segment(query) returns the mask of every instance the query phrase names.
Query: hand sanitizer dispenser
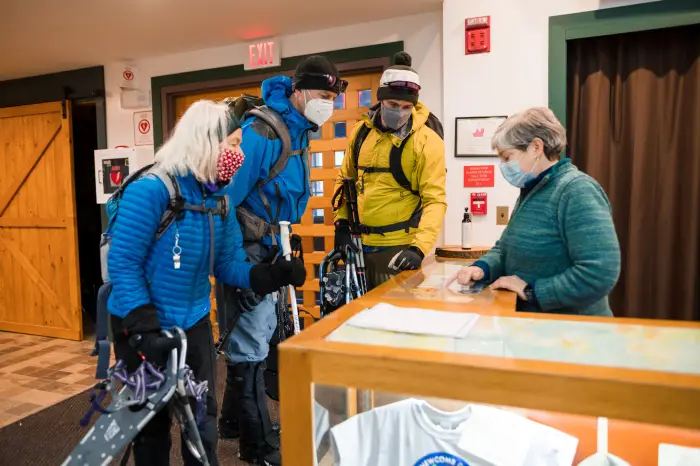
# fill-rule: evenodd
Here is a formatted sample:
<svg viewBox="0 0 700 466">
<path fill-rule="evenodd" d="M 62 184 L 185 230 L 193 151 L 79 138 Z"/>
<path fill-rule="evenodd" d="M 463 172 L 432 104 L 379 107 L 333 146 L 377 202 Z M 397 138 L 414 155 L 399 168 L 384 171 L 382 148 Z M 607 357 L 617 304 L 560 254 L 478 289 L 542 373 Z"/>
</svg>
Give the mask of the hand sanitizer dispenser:
<svg viewBox="0 0 700 466">
<path fill-rule="evenodd" d="M 462 222 L 462 249 L 472 249 L 472 226 L 473 224 L 472 219 L 472 215 L 469 211 L 469 208 L 467 207 L 464 212 L 464 216 Z"/>
</svg>

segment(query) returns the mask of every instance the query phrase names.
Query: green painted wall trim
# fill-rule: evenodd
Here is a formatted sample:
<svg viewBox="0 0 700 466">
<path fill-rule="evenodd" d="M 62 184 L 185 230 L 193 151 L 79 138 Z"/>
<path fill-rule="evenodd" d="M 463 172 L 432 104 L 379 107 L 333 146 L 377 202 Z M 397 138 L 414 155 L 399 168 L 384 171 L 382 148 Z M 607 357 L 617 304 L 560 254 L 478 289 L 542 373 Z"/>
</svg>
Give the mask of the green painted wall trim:
<svg viewBox="0 0 700 466">
<path fill-rule="evenodd" d="M 550 17 L 549 22 L 549 67 L 548 74 L 549 106 L 562 123 L 566 127 L 567 99 L 567 41 L 576 39 L 634 32 L 696 24 L 700 23 L 700 0 L 663 0 L 656 2 L 604 9 L 582 13 Z"/>
<path fill-rule="evenodd" d="M 154 138 L 156 150 L 162 143 L 162 128 L 163 122 L 161 92 L 164 87 L 212 81 L 264 74 L 268 74 L 272 72 L 282 72 L 295 69 L 299 62 L 308 55 L 281 58 L 281 66 L 250 71 L 244 70 L 243 64 L 232 66 L 187 72 L 155 77 L 151 79 Z M 319 52 L 335 63 L 342 63 L 379 58 L 392 57 L 395 53 L 405 50 L 403 41 L 382 44 L 323 52 Z"/>
</svg>

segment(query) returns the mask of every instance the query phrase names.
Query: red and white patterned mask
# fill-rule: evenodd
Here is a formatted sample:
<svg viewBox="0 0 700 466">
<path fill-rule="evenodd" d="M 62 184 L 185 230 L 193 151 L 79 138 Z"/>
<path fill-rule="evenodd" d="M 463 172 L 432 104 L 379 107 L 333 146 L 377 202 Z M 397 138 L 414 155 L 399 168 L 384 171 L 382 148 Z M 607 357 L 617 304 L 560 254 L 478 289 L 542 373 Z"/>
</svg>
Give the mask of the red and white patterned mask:
<svg viewBox="0 0 700 466">
<path fill-rule="evenodd" d="M 221 148 L 217 163 L 217 172 L 219 181 L 227 183 L 231 180 L 239 168 L 241 167 L 245 157 L 242 153 L 233 151 L 227 148 Z"/>
</svg>

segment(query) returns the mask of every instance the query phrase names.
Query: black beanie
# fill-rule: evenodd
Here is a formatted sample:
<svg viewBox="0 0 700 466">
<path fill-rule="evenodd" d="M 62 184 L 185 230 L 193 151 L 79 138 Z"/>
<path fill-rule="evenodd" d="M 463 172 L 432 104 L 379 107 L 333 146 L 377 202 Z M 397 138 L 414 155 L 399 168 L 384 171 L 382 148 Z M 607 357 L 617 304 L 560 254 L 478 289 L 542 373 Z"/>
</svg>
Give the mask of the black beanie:
<svg viewBox="0 0 700 466">
<path fill-rule="evenodd" d="M 293 78 L 293 89 L 325 90 L 340 93 L 341 82 L 340 75 L 335 65 L 325 57 L 320 55 L 311 55 L 301 60 L 296 69 Z"/>
<path fill-rule="evenodd" d="M 420 86 L 419 74 L 411 68 L 412 60 L 411 56 L 405 52 L 398 52 L 394 57 L 394 64 L 385 70 L 381 78 L 379 87 L 377 93 L 377 98 L 379 101 L 392 99 L 409 101 L 416 105 L 418 101 Z"/>
</svg>

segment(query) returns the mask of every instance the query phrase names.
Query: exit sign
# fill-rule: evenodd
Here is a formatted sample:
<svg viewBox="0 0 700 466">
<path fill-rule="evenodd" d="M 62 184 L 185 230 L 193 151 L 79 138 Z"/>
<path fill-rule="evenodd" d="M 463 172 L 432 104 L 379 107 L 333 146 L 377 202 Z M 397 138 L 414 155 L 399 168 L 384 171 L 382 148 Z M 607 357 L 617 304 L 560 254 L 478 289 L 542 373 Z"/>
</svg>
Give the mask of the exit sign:
<svg viewBox="0 0 700 466">
<path fill-rule="evenodd" d="M 278 40 L 274 39 L 265 39 L 248 44 L 248 58 L 244 64 L 244 69 L 248 70 L 279 66 L 280 64 L 280 44 Z"/>
</svg>

